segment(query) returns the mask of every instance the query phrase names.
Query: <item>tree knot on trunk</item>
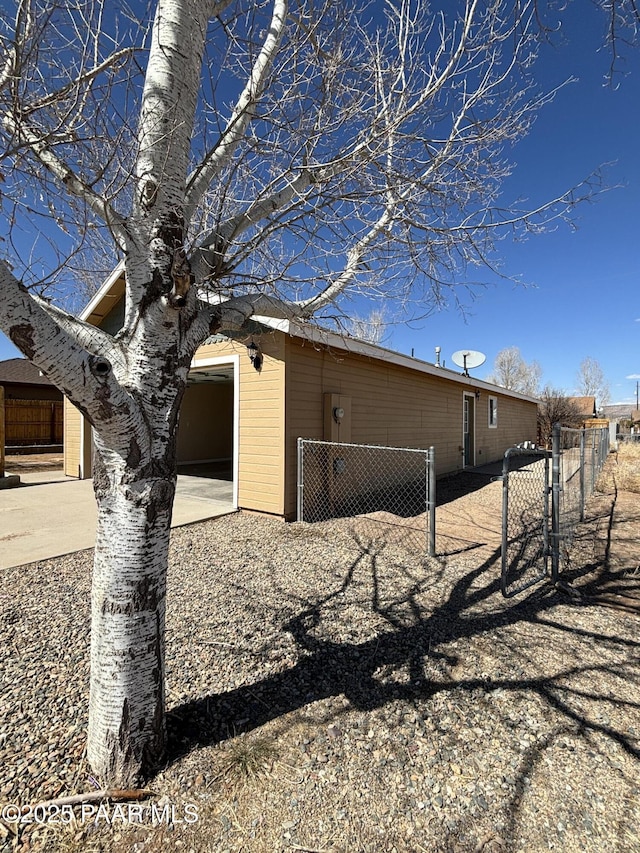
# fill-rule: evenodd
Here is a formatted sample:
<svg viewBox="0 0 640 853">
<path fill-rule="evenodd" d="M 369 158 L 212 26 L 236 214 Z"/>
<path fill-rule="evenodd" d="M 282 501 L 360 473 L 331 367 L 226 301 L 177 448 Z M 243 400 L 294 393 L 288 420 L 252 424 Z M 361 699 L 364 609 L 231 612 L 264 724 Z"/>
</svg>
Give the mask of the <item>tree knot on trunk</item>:
<svg viewBox="0 0 640 853">
<path fill-rule="evenodd" d="M 149 178 L 142 184 L 141 199 L 141 206 L 147 211 L 151 210 L 157 201 L 158 193 L 158 185 L 155 180 Z"/>
<path fill-rule="evenodd" d="M 153 484 L 148 500 L 146 511 L 147 521 L 150 526 L 153 526 L 159 518 L 170 521 L 175 489 L 174 484 L 159 480 Z"/>
<path fill-rule="evenodd" d="M 105 381 L 111 372 L 112 370 L 112 365 L 106 358 L 99 356 L 89 356 L 88 362 L 90 371 L 98 380 Z"/>
<path fill-rule="evenodd" d="M 127 467 L 136 469 L 140 465 L 142 456 L 139 444 L 135 437 L 131 437 L 126 461 Z"/>
</svg>

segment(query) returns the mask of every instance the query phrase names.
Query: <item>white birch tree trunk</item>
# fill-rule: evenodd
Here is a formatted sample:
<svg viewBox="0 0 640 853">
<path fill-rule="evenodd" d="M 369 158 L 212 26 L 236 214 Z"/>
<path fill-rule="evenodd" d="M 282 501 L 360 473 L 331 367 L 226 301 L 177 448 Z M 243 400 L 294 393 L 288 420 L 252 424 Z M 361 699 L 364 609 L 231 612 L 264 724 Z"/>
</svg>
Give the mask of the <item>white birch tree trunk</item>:
<svg viewBox="0 0 640 853">
<path fill-rule="evenodd" d="M 93 483 L 99 512 L 92 589 L 91 668 L 88 757 L 93 770 L 108 783 L 127 787 L 150 775 L 164 758 L 166 742 L 164 707 L 164 628 L 169 536 L 176 478 L 176 440 L 178 413 L 196 340 L 189 351 L 181 350 L 181 337 L 190 312 L 185 308 L 191 274 L 184 255 L 184 195 L 189 152 L 207 22 L 207 4 L 196 0 L 169 0 L 159 4 L 154 25 L 141 107 L 136 178 L 137 191 L 128 227 L 131 244 L 126 263 L 127 277 L 125 321 L 126 369 L 120 381 L 129 391 L 130 407 L 114 414 L 115 428 L 104 427 L 104 418 L 96 424 L 96 463 Z"/>
<path fill-rule="evenodd" d="M 98 329 L 78 325 L 74 319 L 31 297 L 0 261 L 0 297 L 7 333 L 83 412 L 95 428 L 96 450 L 93 475 L 98 518 L 92 589 L 91 669 L 88 756 L 92 769 L 108 787 L 131 787 L 153 772 L 164 756 L 166 741 L 164 710 L 164 618 L 170 525 L 176 479 L 176 439 L 179 407 L 186 383 L 191 354 L 177 355 L 181 314 L 162 300 L 139 321 L 135 333 L 146 345 L 125 347 Z"/>
<path fill-rule="evenodd" d="M 94 486 L 98 509 L 98 521 L 92 582 L 91 621 L 91 678 L 89 716 L 88 759 L 94 771 L 111 785 L 133 786 L 159 766 L 164 755 L 166 743 L 164 708 L 164 623 L 170 525 L 175 488 L 175 443 L 170 435 L 166 456 L 149 467 L 139 459 L 117 460 L 106 449 L 97 449 L 94 464 Z"/>
<path fill-rule="evenodd" d="M 192 355 L 209 330 L 190 288 L 192 278 L 184 247 L 185 234 L 184 203 L 192 131 L 208 20 L 220 5 L 206 0 L 159 0 L 154 21 L 140 112 L 133 201 L 129 217 L 121 218 L 110 210 L 107 217 L 125 254 L 126 294 L 124 328 L 114 338 L 29 295 L 5 263 L 0 262 L 0 305 L 3 329 L 87 417 L 94 429 L 96 451 L 93 476 L 98 518 L 92 590 L 91 660 L 88 757 L 92 769 L 106 786 L 131 787 L 150 775 L 163 760 L 166 745 L 164 671 L 164 623 L 170 525 L 176 481 L 176 443 L 178 416 Z M 94 202 L 92 191 L 59 160 L 55 150 L 42 145 L 35 151 L 41 162 L 75 194 Z M 13 132 L 28 145 L 30 132 L 12 119 Z"/>
</svg>

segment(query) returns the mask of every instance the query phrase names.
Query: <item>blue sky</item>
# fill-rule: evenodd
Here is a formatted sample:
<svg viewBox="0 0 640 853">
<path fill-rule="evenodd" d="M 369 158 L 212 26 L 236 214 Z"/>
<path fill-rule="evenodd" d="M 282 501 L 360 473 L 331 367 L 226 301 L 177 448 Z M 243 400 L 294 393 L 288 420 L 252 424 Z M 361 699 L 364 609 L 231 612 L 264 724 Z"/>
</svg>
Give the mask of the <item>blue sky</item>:
<svg viewBox="0 0 640 853">
<path fill-rule="evenodd" d="M 576 211 L 576 231 L 562 224 L 554 231 L 515 244 L 509 237 L 499 244 L 503 273 L 522 279 L 521 287 L 496 278 L 473 299 L 462 294 L 467 310 L 464 317 L 453 305 L 416 325 L 393 325 L 385 344 L 391 348 L 432 361 L 436 344 L 442 347 L 442 356 L 451 367 L 451 353 L 461 348 L 480 350 L 487 355 L 486 365 L 473 372 L 481 379 L 489 373 L 498 350 L 517 345 L 526 361 L 537 360 L 543 369 L 543 381 L 572 394 L 581 360 L 588 356 L 598 360 L 611 386 L 611 402 L 635 402 L 636 379 L 640 379 L 640 262 L 638 252 L 640 240 L 640 73 L 640 51 L 628 52 L 612 87 L 605 79 L 611 57 L 603 45 L 604 21 L 589 4 L 573 3 L 565 16 L 564 43 L 544 47 L 538 67 L 539 79 L 549 88 L 574 75 L 580 80 L 560 91 L 554 102 L 541 111 L 530 135 L 509 152 L 516 166 L 504 194 L 528 198 L 533 206 L 558 195 L 604 163 L 611 163 L 604 175 L 612 189 Z M 0 334 L 0 359 L 15 357 L 20 353 Z"/>
<path fill-rule="evenodd" d="M 473 372 L 481 379 L 490 372 L 497 352 L 506 347 L 518 346 L 526 362 L 536 360 L 543 368 L 543 382 L 573 393 L 580 363 L 588 355 L 599 362 L 611 386 L 611 402 L 635 402 L 636 380 L 640 378 L 640 142 L 640 51 L 628 52 L 612 88 L 605 83 L 610 56 L 602 47 L 603 20 L 586 4 L 573 4 L 567 17 L 566 44 L 543 49 L 539 66 L 540 79 L 550 87 L 573 75 L 580 80 L 560 91 L 554 102 L 541 111 L 530 135 L 512 151 L 516 167 L 505 190 L 528 197 L 534 205 L 559 194 L 602 164 L 612 162 L 605 172 L 608 185 L 620 185 L 576 210 L 574 231 L 562 224 L 554 232 L 530 237 L 524 244 L 505 240 L 499 246 L 503 272 L 523 279 L 527 287 L 499 281 L 478 293 L 465 318 L 453 309 L 431 316 L 419 330 L 394 326 L 386 345 L 432 362 L 436 344 L 451 367 L 450 353 L 463 348 L 479 350 L 487 355 L 487 364 Z"/>
</svg>

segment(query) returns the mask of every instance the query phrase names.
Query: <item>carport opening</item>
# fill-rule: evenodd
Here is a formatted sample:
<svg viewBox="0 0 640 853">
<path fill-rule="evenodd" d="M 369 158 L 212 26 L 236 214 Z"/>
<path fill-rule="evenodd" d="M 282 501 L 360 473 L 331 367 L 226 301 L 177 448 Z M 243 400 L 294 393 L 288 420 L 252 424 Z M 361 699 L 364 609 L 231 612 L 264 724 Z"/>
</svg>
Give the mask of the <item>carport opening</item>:
<svg viewBox="0 0 640 853">
<path fill-rule="evenodd" d="M 181 408 L 177 444 L 178 474 L 227 482 L 233 485 L 235 428 L 234 419 L 234 365 L 230 364 L 191 371 Z"/>
</svg>

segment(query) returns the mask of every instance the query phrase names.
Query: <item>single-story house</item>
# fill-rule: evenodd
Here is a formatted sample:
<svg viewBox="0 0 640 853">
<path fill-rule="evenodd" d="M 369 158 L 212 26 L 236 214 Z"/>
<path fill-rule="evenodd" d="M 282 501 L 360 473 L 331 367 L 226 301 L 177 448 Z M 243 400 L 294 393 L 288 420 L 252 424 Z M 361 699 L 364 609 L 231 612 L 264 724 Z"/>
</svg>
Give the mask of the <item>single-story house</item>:
<svg viewBox="0 0 640 853">
<path fill-rule="evenodd" d="M 195 354 L 181 411 L 178 441 L 178 466 L 228 463 L 234 484 L 234 503 L 238 508 L 294 518 L 296 509 L 297 441 L 298 437 L 350 443 L 419 448 L 435 447 L 438 476 L 500 459 L 509 446 L 536 438 L 537 400 L 461 373 L 304 323 L 258 317 L 241 341 L 221 333 L 208 339 Z M 79 412 L 67 403 L 65 426 L 65 471 L 70 476 L 91 477 L 90 431 Z M 83 314 L 86 320 L 114 332 L 122 321 L 123 280 L 114 278 L 110 286 L 98 293 Z"/>
<path fill-rule="evenodd" d="M 2 440 L 6 445 L 16 447 L 32 445 L 58 445 L 62 443 L 63 425 L 63 395 L 33 363 L 23 357 L 0 361 L 0 387 L 3 391 L 4 405 Z"/>
<path fill-rule="evenodd" d="M 5 400 L 13 399 L 24 400 L 42 400 L 62 402 L 63 395 L 49 379 L 31 362 L 25 358 L 14 358 L 0 361 L 0 384 L 4 388 Z"/>
</svg>

